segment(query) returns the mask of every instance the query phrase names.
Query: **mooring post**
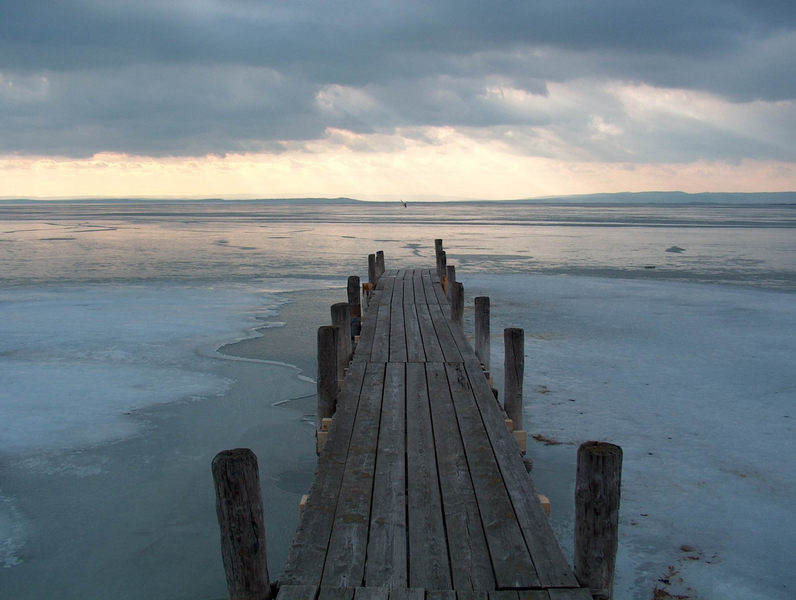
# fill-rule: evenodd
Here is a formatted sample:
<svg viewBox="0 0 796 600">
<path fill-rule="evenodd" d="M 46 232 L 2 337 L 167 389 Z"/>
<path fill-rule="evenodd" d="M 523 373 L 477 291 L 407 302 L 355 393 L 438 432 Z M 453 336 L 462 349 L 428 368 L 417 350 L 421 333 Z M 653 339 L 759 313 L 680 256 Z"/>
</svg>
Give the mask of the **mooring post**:
<svg viewBox="0 0 796 600">
<path fill-rule="evenodd" d="M 371 284 L 375 285 L 378 277 L 377 273 L 376 262 L 376 254 L 368 254 L 368 279 Z"/>
<path fill-rule="evenodd" d="M 446 295 L 450 303 L 451 302 L 452 294 L 452 290 L 455 286 L 456 279 L 455 266 L 453 265 L 446 265 L 446 275 L 447 291 Z"/>
<path fill-rule="evenodd" d="M 332 324 L 339 328 L 337 362 L 337 379 L 341 386 L 346 370 L 351 359 L 352 349 L 351 331 L 350 308 L 348 303 L 337 303 L 331 306 L 331 314 Z"/>
<path fill-rule="evenodd" d="M 230 600 L 269 600 L 271 593 L 267 564 L 265 531 L 257 459 L 251 449 L 240 448 L 219 452 L 212 461 L 212 472 L 215 485 L 217 514 L 221 535 L 221 550 Z"/>
<path fill-rule="evenodd" d="M 523 430 L 522 406 L 523 402 L 524 349 L 524 330 L 520 328 L 505 328 L 504 333 L 504 346 L 505 350 L 504 369 L 504 396 L 503 405 L 508 417 L 513 421 L 515 430 Z"/>
<path fill-rule="evenodd" d="M 443 250 L 443 239 L 435 239 L 435 252 L 436 268 L 438 277 L 442 278 L 441 258 Z"/>
<path fill-rule="evenodd" d="M 350 311 L 351 333 L 352 337 L 360 335 L 361 329 L 361 323 L 362 309 L 360 297 L 360 278 L 357 276 L 349 276 L 347 282 L 347 294 Z"/>
<path fill-rule="evenodd" d="M 338 389 L 337 377 L 338 361 L 338 338 L 340 334 L 340 329 L 334 325 L 320 326 L 317 335 L 317 410 L 318 424 L 322 423 L 322 418 L 330 418 L 335 414 Z"/>
<path fill-rule="evenodd" d="M 464 298 L 463 285 L 459 282 L 449 283 L 450 295 L 450 300 L 451 320 L 461 327 L 463 324 L 463 312 Z"/>
<path fill-rule="evenodd" d="M 490 298 L 481 296 L 474 299 L 474 331 L 475 351 L 476 355 L 484 367 L 485 371 L 490 372 L 490 356 L 491 352 L 490 337 Z"/>
<path fill-rule="evenodd" d="M 440 275 L 441 285 L 447 296 L 447 260 L 446 253 L 444 250 L 441 253 L 440 262 L 441 262 Z"/>
<path fill-rule="evenodd" d="M 622 454 L 621 447 L 609 443 L 590 441 L 580 445 L 577 455 L 577 469 L 575 495 L 575 545 L 574 568 L 576 577 L 582 586 L 588 587 L 596 600 L 611 600 L 613 596 L 613 583 L 618 543 L 618 522 L 620 499 Z"/>
<path fill-rule="evenodd" d="M 376 262 L 377 278 L 382 276 L 385 271 L 385 261 L 384 252 L 380 250 L 376 254 Z"/>
</svg>

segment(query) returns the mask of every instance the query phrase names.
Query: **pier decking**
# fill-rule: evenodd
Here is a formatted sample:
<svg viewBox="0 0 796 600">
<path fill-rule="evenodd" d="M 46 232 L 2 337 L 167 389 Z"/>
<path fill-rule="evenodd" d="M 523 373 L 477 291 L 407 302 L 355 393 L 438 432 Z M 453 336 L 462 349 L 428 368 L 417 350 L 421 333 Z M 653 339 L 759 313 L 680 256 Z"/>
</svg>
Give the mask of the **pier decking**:
<svg viewBox="0 0 796 600">
<path fill-rule="evenodd" d="M 450 307 L 435 271 L 412 269 L 383 272 L 365 310 L 360 339 L 337 400 L 337 407 L 279 587 L 278 600 L 466 600 L 484 599 L 499 600 L 590 600 L 591 594 L 580 586 L 559 547 L 540 504 L 518 448 L 481 367 L 460 326 L 449 319 Z"/>
</svg>

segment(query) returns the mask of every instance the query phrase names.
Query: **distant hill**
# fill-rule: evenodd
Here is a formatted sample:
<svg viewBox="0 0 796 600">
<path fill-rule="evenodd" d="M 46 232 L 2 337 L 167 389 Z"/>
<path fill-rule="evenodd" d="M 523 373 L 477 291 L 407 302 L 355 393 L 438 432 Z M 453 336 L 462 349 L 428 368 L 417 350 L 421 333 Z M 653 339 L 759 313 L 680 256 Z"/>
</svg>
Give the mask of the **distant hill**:
<svg viewBox="0 0 796 600">
<path fill-rule="evenodd" d="M 609 204 L 796 204 L 796 192 L 744 193 L 688 193 L 677 191 L 655 191 L 651 192 L 630 192 L 538 197 L 510 201 L 517 203 L 560 203 Z"/>
</svg>

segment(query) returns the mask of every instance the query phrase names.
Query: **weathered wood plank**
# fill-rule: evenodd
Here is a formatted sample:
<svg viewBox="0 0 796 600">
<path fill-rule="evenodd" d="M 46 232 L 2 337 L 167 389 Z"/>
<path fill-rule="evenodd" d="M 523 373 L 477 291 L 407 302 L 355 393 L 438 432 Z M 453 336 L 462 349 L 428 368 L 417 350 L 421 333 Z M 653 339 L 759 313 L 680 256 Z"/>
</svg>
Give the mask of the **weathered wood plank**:
<svg viewBox="0 0 796 600">
<path fill-rule="evenodd" d="M 467 375 L 461 364 L 446 364 L 446 370 L 463 442 L 480 511 L 498 588 L 526 588 L 539 587 L 539 578 L 527 548 L 493 452 L 488 435 L 484 429 Z"/>
<path fill-rule="evenodd" d="M 385 587 L 375 587 L 369 586 L 367 587 L 357 587 L 355 591 L 354 600 L 388 600 L 389 596 L 389 589 Z"/>
<path fill-rule="evenodd" d="M 313 585 L 281 585 L 277 596 L 277 600 L 315 600 L 318 589 L 318 587 Z"/>
<path fill-rule="evenodd" d="M 403 315 L 405 327 L 407 362 L 422 362 L 426 359 L 424 348 L 416 306 L 415 304 L 403 304 Z"/>
<path fill-rule="evenodd" d="M 488 592 L 488 600 L 518 600 L 518 594 L 516 590 L 492 590 Z"/>
<path fill-rule="evenodd" d="M 514 439 L 505 426 L 504 417 L 500 412 L 476 358 L 472 357 L 466 361 L 465 366 L 470 383 L 474 391 L 477 404 L 496 457 L 499 469 L 510 495 L 515 515 L 520 525 L 529 550 L 540 578 L 540 587 L 577 587 L 578 583 L 559 546 L 541 506 L 537 499 L 537 494 L 532 482 L 526 471 Z"/>
<path fill-rule="evenodd" d="M 405 276 L 403 280 L 403 296 L 402 300 L 404 304 L 414 304 L 415 302 L 413 279 L 413 270 L 408 270 L 405 272 Z"/>
<path fill-rule="evenodd" d="M 386 368 L 372 499 L 372 508 L 365 575 L 365 582 L 367 586 L 407 587 L 407 575 L 406 520 L 405 440 L 406 392 L 404 363 L 387 363 Z"/>
<path fill-rule="evenodd" d="M 415 305 L 415 309 L 418 320 L 426 360 L 432 362 L 440 362 L 444 360 L 444 356 L 441 348 L 427 304 L 423 303 Z"/>
<path fill-rule="evenodd" d="M 440 305 L 436 304 L 429 304 L 428 308 L 445 361 L 450 362 L 462 362 L 462 355 L 451 329 L 449 320 L 443 315 Z"/>
<path fill-rule="evenodd" d="M 552 589 L 548 590 L 548 593 L 550 600 L 594 600 L 588 589 L 584 588 L 570 588 L 568 589 Z"/>
<path fill-rule="evenodd" d="M 547 591 L 537 590 L 517 590 L 518 600 L 549 600 L 549 596 Z"/>
<path fill-rule="evenodd" d="M 426 302 L 425 292 L 423 286 L 423 273 L 429 273 L 429 271 L 427 270 L 416 269 L 414 272 L 412 282 L 413 280 L 413 289 L 415 301 L 415 304 L 422 304 Z"/>
<path fill-rule="evenodd" d="M 426 373 L 439 477 L 451 563 L 453 587 L 458 590 L 484 590 L 495 589 L 495 580 L 476 498 L 453 404 L 444 365 L 440 363 L 427 363 Z"/>
<path fill-rule="evenodd" d="M 353 427 L 343 476 L 321 581 L 322 585 L 345 587 L 361 585 L 364 579 L 371 501 L 378 435 L 378 426 L 381 410 L 385 368 L 384 363 L 367 363 L 357 414 Z"/>
<path fill-rule="evenodd" d="M 389 349 L 390 362 L 407 362 L 407 351 L 406 330 L 404 320 L 404 314 L 402 298 L 403 296 L 403 290 L 402 285 L 396 285 L 391 307 Z"/>
<path fill-rule="evenodd" d="M 390 591 L 390 600 L 425 600 L 425 590 L 421 588 L 397 588 Z"/>
<path fill-rule="evenodd" d="M 457 600 L 488 600 L 488 591 L 464 590 L 457 590 Z"/>
<path fill-rule="evenodd" d="M 374 362 L 387 362 L 389 359 L 390 346 L 391 320 L 391 308 L 390 304 L 379 304 L 376 319 L 376 329 L 374 335 L 370 358 Z"/>
<path fill-rule="evenodd" d="M 371 305 L 365 312 L 362 320 L 360 338 L 355 351 L 353 361 L 366 361 L 370 360 L 375 335 L 378 312 L 378 305 Z"/>
<path fill-rule="evenodd" d="M 353 600 L 355 588 L 346 588 L 325 586 L 321 586 L 319 590 L 317 600 Z"/>
<path fill-rule="evenodd" d="M 333 420 L 324 450 L 319 459 L 308 500 L 291 547 L 281 581 L 285 585 L 311 584 L 316 585 L 320 583 L 327 550 L 335 515 L 335 509 L 342 481 L 354 421 L 357 413 L 360 395 L 366 370 L 366 363 L 355 363 L 350 369 L 338 399 L 338 409 Z"/>
<path fill-rule="evenodd" d="M 408 482 L 409 579 L 411 587 L 422 587 L 428 589 L 449 589 L 451 585 L 450 563 L 448 555 L 437 469 L 434 441 L 431 425 L 429 401 L 424 364 L 410 362 L 407 366 L 407 413 L 413 417 L 407 421 L 407 467 L 410 474 Z"/>
<path fill-rule="evenodd" d="M 456 592 L 453 590 L 426 590 L 426 600 L 456 600 Z"/>
</svg>

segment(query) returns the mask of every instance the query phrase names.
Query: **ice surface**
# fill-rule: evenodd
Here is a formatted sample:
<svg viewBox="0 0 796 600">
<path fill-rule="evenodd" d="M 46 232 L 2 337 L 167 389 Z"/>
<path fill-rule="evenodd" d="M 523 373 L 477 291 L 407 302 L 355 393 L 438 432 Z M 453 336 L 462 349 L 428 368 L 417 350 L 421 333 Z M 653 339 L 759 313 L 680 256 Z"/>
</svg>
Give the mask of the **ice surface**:
<svg viewBox="0 0 796 600">
<path fill-rule="evenodd" d="M 524 327 L 526 339 L 524 428 L 558 445 L 545 445 L 529 438 L 529 449 L 536 462 L 535 479 L 541 492 L 554 497 L 553 524 L 569 557 L 572 550 L 572 488 L 577 444 L 594 438 L 622 445 L 624 456 L 619 558 L 615 597 L 651 599 L 654 588 L 694 598 L 792 598 L 796 590 L 796 567 L 792 551 L 796 544 L 796 513 L 791 502 L 796 495 L 794 409 L 796 398 L 796 306 L 792 294 L 708 285 L 561 276 L 465 276 L 467 294 L 491 296 L 493 370 L 496 382 L 502 382 L 502 328 Z M 546 460 L 558 467 L 555 472 L 546 471 Z"/>
</svg>

